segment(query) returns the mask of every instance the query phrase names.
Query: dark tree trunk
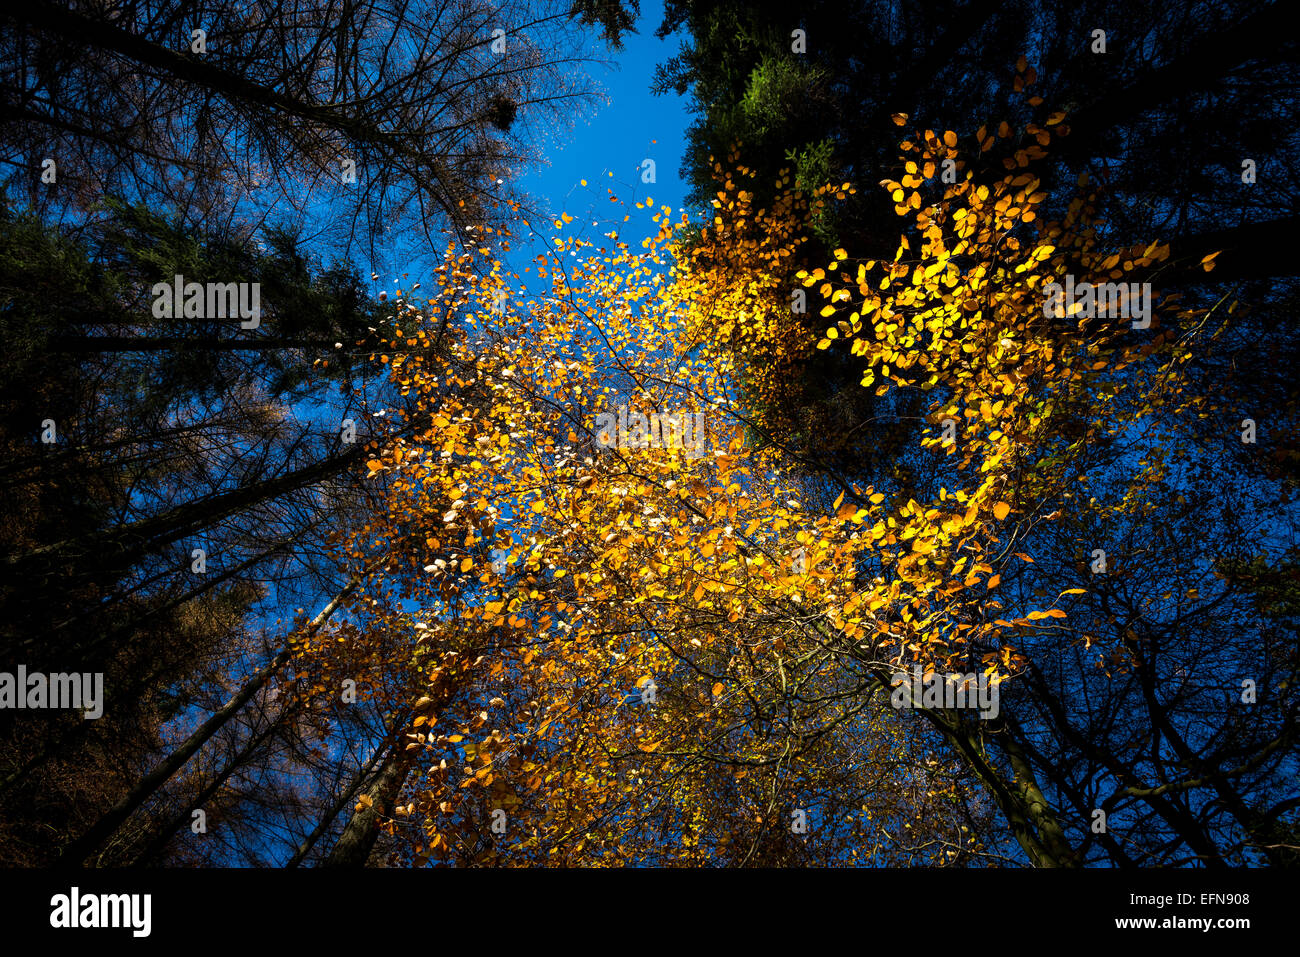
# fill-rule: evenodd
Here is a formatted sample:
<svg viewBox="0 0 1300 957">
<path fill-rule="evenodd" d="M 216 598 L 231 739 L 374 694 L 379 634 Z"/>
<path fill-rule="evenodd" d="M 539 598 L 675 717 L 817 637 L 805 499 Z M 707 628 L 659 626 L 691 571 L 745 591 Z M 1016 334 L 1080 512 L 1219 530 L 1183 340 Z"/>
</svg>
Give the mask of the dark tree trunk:
<svg viewBox="0 0 1300 957">
<path fill-rule="evenodd" d="M 57 864 L 61 867 L 80 866 L 106 840 L 152 795 L 174 775 L 207 741 L 251 700 L 288 661 L 292 655 L 292 648 L 286 644 L 270 662 L 252 676 L 230 700 L 189 736 L 185 742 L 165 759 L 86 832 L 65 849 Z M 359 587 L 362 579 L 357 575 L 308 625 L 307 635 L 313 634 L 326 622 L 349 595 Z"/>
</svg>

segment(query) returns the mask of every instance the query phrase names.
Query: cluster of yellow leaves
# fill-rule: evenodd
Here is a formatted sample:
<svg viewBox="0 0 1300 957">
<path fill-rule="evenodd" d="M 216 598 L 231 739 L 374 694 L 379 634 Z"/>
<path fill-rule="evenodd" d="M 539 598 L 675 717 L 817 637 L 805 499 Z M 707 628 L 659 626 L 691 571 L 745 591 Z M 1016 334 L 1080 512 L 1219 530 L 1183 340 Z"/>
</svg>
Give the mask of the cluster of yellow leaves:
<svg viewBox="0 0 1300 957">
<path fill-rule="evenodd" d="M 1094 197 L 1080 194 L 1059 222 L 1040 216 L 1045 195 L 1032 169 L 1061 123 L 1025 127 L 999 178 L 981 184 L 967 171 L 956 133 L 927 131 L 902 144 L 903 179 L 885 184 L 908 227 L 891 262 L 859 261 L 840 249 L 824 269 L 797 270 L 793 256 L 814 203 L 852 187 L 819 190 L 811 207 L 791 189 L 769 210 L 755 210 L 741 171 L 722 173 L 714 221 L 689 245 L 666 207 L 653 212 L 657 231 L 636 250 L 566 234 L 570 216 L 531 265 L 546 294 L 506 270 L 487 246 L 447 256 L 433 297 L 418 303 L 400 292 L 390 378 L 414 409 L 411 431 L 370 460 L 368 473 L 388 481 L 381 512 L 348 543 L 357 562 L 378 556 L 405 575 L 399 593 L 369 596 L 376 621 L 345 641 L 320 639 L 312 651 L 389 675 L 400 658 L 438 710 L 413 722 L 407 740 L 424 758 L 422 777 L 396 815 L 419 829 L 414 859 L 498 860 L 502 846 L 484 839 L 490 808 L 510 813 L 510 859 L 562 862 L 683 861 L 726 853 L 749 861 L 762 836 L 775 842 L 774 815 L 832 785 L 848 793 L 894 768 L 910 746 L 876 694 L 894 670 L 979 667 L 999 678 L 1017 670 L 1016 637 L 1065 617 L 1058 607 L 1004 612 L 996 594 L 1022 526 L 1036 518 L 1034 491 L 1061 485 L 1069 467 L 1045 452 L 1061 445 L 1058 424 L 1102 379 L 1170 347 L 1124 328 L 1044 318 L 1041 287 L 1072 269 L 1080 282 L 1122 277 L 1163 259 L 1166 247 L 1105 252 L 1092 225 Z M 737 357 L 744 352 L 755 393 L 771 404 L 813 348 L 844 345 L 863 362 L 863 387 L 933 392 L 929 447 L 947 482 L 928 503 L 848 483 L 828 507 L 811 502 L 772 449 L 758 455 L 745 444 L 745 412 L 735 409 Z M 601 448 L 595 416 L 626 411 L 702 415 L 707 439 L 700 455 L 683 448 Z M 920 797 L 897 792 L 859 819 L 843 847 L 883 846 L 878 829 L 924 813 L 940 829 L 960 783 L 941 775 Z M 1114 377 L 1108 427 L 1176 394 L 1176 377 Z M 818 289 L 833 324 L 816 344 L 788 308 L 792 285 Z M 974 135 L 977 154 L 1012 136 L 1007 126 Z M 388 681 L 394 710 L 411 700 L 410 682 Z M 945 446 L 940 427 L 947 418 L 958 423 L 957 441 Z M 945 160 L 962 172 L 956 184 L 937 180 Z M 1145 388 L 1137 405 L 1120 401 L 1136 382 Z"/>
<path fill-rule="evenodd" d="M 1195 408 L 1205 399 L 1186 395 L 1176 369 L 1191 356 L 1189 342 L 1173 343 L 1160 328 L 1158 311 L 1150 335 L 1119 318 L 1076 319 L 1077 302 L 1062 319 L 1044 316 L 1045 286 L 1073 274 L 1076 285 L 1150 279 L 1152 267 L 1169 258 L 1169 246 L 1158 243 L 1116 250 L 1103 248 L 1096 226 L 1098 198 L 1081 175 L 1077 193 L 1058 221 L 1040 215 L 1048 196 L 1034 169 L 1055 136 L 1069 132 L 1058 112 L 1041 127 L 1029 122 L 1018 135 L 1004 122 L 993 135 L 983 126 L 974 135 L 974 155 L 983 155 L 1005 140 L 1002 177 L 982 183 L 969 168 L 955 132 L 921 131 L 901 143 L 903 178 L 882 183 L 909 225 L 891 261 L 853 260 L 841 249 L 827 268 L 797 273 L 826 303 L 820 314 L 834 320 L 816 348 L 845 348 L 862 360 L 862 386 L 882 397 L 895 388 L 933 393 L 924 445 L 951 460 L 942 475 L 946 483 L 928 509 L 910 501 L 895 509 L 898 531 L 879 542 L 912 541 L 911 553 L 894 552 L 887 593 L 863 597 L 873 610 L 884 598 L 897 609 L 900 596 L 944 596 L 943 607 L 923 620 L 927 629 L 946 624 L 966 643 L 993 649 L 1031 623 L 1067 617 L 1061 609 L 1034 610 L 1008 621 L 998 615 L 999 604 L 968 590 L 986 573 L 985 589 L 996 588 L 1020 528 L 1034 522 L 1042 502 L 1059 501 L 1073 482 L 1088 480 L 1072 473 L 1072 452 L 1101 436 L 1119 436 L 1166 403 Z M 1162 480 L 1160 465 L 1145 460 L 1121 509 L 1136 510 L 1145 484 Z M 1034 73 L 1021 61 L 1017 89 L 1031 85 Z M 946 166 L 956 172 L 956 182 L 944 183 L 939 173 Z M 1160 302 L 1159 311 L 1172 316 L 1174 299 Z"/>
<path fill-rule="evenodd" d="M 686 318 L 661 269 L 675 229 L 660 209 L 661 231 L 643 252 L 599 248 L 581 237 L 561 238 L 534 265 L 551 293 L 530 295 L 494 262 L 484 269 L 476 250 L 449 258 L 439 275 L 440 294 L 417 308 L 399 291 L 400 344 L 433 342 L 440 317 L 453 307 L 463 320 L 433 348 L 395 349 L 389 364 L 393 383 L 419 410 L 413 430 L 374 456 L 367 471 L 388 481 L 381 512 L 348 545 L 358 564 L 380 554 L 390 570 L 414 575 L 415 583 L 357 604 L 370 626 L 332 632 L 311 648 L 328 674 L 372 673 L 398 711 L 406 704 L 396 670 L 432 684 L 445 679 L 448 653 L 474 663 L 456 694 L 438 694 L 437 734 L 422 714 L 407 732 L 410 745 L 436 759 L 390 823 L 422 821 L 417 858 L 475 858 L 488 805 L 511 813 L 513 860 L 647 860 L 664 855 L 662 837 L 644 815 L 647 800 L 672 822 L 678 862 L 728 846 L 749 854 L 743 835 L 773 827 L 772 783 L 818 780 L 848 756 L 876 755 L 878 767 L 893 766 L 901 749 L 896 720 L 844 691 L 828 664 L 807 655 L 809 638 L 846 644 L 891 630 L 920 639 L 925 622 L 877 617 L 857 595 L 855 561 L 874 539 L 896 541 L 879 494 L 866 488 L 825 515 L 803 505 L 794 482 L 748 451 L 715 350 L 684 350 Z M 599 448 L 594 418 L 621 405 L 632 411 L 702 414 L 705 432 L 701 455 L 683 448 Z M 801 726 L 838 728 L 835 735 L 810 735 L 798 748 L 772 728 L 789 711 L 794 682 L 802 683 Z M 871 827 L 885 826 L 897 810 L 881 804 Z M 951 783 L 941 783 L 926 800 L 951 801 Z M 658 690 L 652 707 L 640 697 L 652 680 Z"/>
<path fill-rule="evenodd" d="M 789 403 L 790 391 L 812 351 L 804 332 L 806 318 L 793 309 L 792 294 L 799 284 L 793 279 L 802 247 L 808 242 L 810 224 L 830 202 L 857 192 L 851 184 L 821 186 L 806 195 L 792 185 L 790 171 L 782 170 L 776 183 L 777 197 L 770 208 L 756 207 L 753 171 L 739 164 L 735 153 L 713 164 L 719 188 L 712 202 L 715 218 L 698 233 L 674 238 L 669 250 L 675 262 L 673 296 L 681 305 L 686 318 L 685 334 L 676 345 L 685 350 L 705 342 L 719 368 L 730 376 L 742 376 L 755 423 L 777 431 L 786 425 L 780 413 Z"/>
</svg>

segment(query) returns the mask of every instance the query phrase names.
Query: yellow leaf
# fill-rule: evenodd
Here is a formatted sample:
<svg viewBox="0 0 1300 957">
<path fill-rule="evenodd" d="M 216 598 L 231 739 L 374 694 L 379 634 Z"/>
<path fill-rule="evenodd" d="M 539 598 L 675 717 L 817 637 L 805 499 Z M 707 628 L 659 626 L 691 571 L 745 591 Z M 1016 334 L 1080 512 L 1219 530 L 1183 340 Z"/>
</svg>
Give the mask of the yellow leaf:
<svg viewBox="0 0 1300 957">
<path fill-rule="evenodd" d="M 1008 503 L 999 501 L 994 507 L 994 515 L 996 519 L 1000 521 L 1006 518 L 1011 509 Z"/>
<path fill-rule="evenodd" d="M 1046 618 L 1064 618 L 1068 616 L 1063 610 L 1057 609 L 1053 609 L 1048 611 L 1036 611 L 1032 612 L 1027 616 L 1031 620 L 1036 620 Z"/>
</svg>

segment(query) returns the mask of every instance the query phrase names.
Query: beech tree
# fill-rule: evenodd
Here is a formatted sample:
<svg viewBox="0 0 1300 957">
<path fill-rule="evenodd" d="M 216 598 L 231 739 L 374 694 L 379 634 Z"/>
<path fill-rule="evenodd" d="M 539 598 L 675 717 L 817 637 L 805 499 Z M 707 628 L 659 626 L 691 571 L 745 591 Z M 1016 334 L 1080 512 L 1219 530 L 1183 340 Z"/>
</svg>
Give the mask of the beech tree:
<svg viewBox="0 0 1300 957">
<path fill-rule="evenodd" d="M 429 576 L 410 595 L 429 641 L 477 623 L 475 670 L 457 703 L 426 695 L 406 737 L 420 770 L 377 818 L 416 861 L 796 862 L 1025 860 L 1037 866 L 1196 860 L 1208 864 L 1277 852 L 1292 810 L 1280 789 L 1293 716 L 1289 672 L 1270 666 L 1268 646 L 1247 639 L 1223 650 L 1224 662 L 1258 673 L 1266 725 L 1248 739 L 1229 710 L 1212 745 L 1188 734 L 1179 701 L 1151 698 L 1153 659 L 1137 663 L 1125 629 L 1103 634 L 1090 617 L 1116 588 L 1152 582 L 1119 560 L 1104 579 L 1061 575 L 1062 543 L 1045 533 L 1069 511 L 1073 523 L 1116 522 L 1133 536 L 1158 518 L 1152 507 L 1180 445 L 1166 435 L 1215 407 L 1216 397 L 1188 392 L 1185 364 L 1213 352 L 1230 310 L 1190 308 L 1141 285 L 1110 298 L 1105 285 L 1159 266 L 1171 253 L 1160 241 L 1114 247 L 1095 229 L 1099 196 L 1084 177 L 1060 217 L 1050 216 L 1034 165 L 1066 131 L 1063 112 L 1038 125 L 976 129 L 969 154 L 956 131 L 914 130 L 900 145 L 902 178 L 882 184 L 908 229 L 886 261 L 837 250 L 824 268 L 800 269 L 792 252 L 824 207 L 853 195 L 849 182 L 805 192 L 783 175 L 773 205 L 756 209 L 750 169 L 719 162 L 714 222 L 693 233 L 647 198 L 654 230 L 639 251 L 566 233 L 563 215 L 527 282 L 494 262 L 476 268 L 467 252 L 444 276 L 477 319 L 454 339 L 450 367 L 413 355 L 392 360 L 393 383 L 428 408 L 435 430 L 393 444 L 367 463 L 370 474 L 391 476 L 390 524 L 433 523 L 427 539 L 390 540 L 382 524 L 364 538 Z M 861 389 L 919 394 L 922 428 L 902 471 L 871 483 L 798 470 L 800 447 L 784 443 L 780 418 L 736 405 L 735 379 L 755 352 L 779 359 L 835 349 L 858 367 Z M 1100 718 L 1069 703 L 1084 683 L 1103 682 L 1107 701 L 1147 690 L 1147 710 L 1126 709 L 1127 734 L 1179 740 L 1180 761 L 1143 762 L 1078 726 Z M 967 675 L 1001 691 L 1002 708 L 981 713 L 939 700 L 899 712 L 890 693 L 911 672 Z M 774 304 L 777 290 L 807 290 L 826 325 L 820 340 L 801 339 L 802 317 Z M 995 184 L 980 183 L 968 168 L 979 154 L 1030 137 Z M 1175 618 L 1161 651 L 1186 670 L 1207 665 Z M 1050 734 L 1069 734 L 1091 771 L 1046 758 Z M 470 408 L 441 387 L 449 379 L 490 389 L 491 402 Z M 405 335 L 428 325 L 416 297 L 403 294 Z M 776 374 L 749 382 L 748 395 L 779 387 Z M 1202 680 L 1205 695 L 1228 680 L 1219 672 Z M 960 172 L 954 184 L 935 174 L 948 161 Z M 1188 820 L 1208 813 L 1228 815 L 1209 827 Z M 1092 291 L 1076 302 L 1052 284 Z M 1209 787 L 1224 805 L 1191 797 Z M 1106 677 L 1076 671 L 1094 660 Z M 1290 501 L 1275 485 L 1263 501 Z"/>
</svg>

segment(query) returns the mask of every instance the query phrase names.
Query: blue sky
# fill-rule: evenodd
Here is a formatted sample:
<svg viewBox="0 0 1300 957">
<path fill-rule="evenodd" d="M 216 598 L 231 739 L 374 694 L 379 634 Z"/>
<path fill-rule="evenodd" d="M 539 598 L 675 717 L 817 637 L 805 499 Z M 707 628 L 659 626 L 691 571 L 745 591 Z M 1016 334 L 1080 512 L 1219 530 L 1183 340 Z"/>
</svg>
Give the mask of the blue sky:
<svg viewBox="0 0 1300 957">
<path fill-rule="evenodd" d="M 566 237 L 596 238 L 614 228 L 633 245 L 656 231 L 647 210 L 636 210 L 636 202 L 652 198 L 656 209 L 669 205 L 676 221 L 689 188 L 679 175 L 686 144 L 685 134 L 692 118 L 687 109 L 690 99 L 671 92 L 656 97 L 649 91 L 656 67 L 678 52 L 683 41 L 681 34 L 661 40 L 653 36 L 663 19 L 663 0 L 643 0 L 635 34 L 625 34 L 622 51 L 612 51 L 592 26 L 591 61 L 583 68 L 606 97 L 568 130 L 555 131 L 553 142 L 561 144 L 546 151 L 541 164 L 525 169 L 513 182 L 516 191 L 526 196 L 531 207 L 545 215 L 530 214 L 527 221 L 547 239 L 554 235 L 548 224 L 564 212 L 577 220 L 562 231 Z M 430 265 L 399 240 L 374 263 L 378 277 L 371 285 L 371 294 L 408 287 L 412 281 L 428 278 Z M 530 290 L 537 279 L 523 272 L 526 262 L 544 248 L 527 238 L 528 230 L 516 222 L 511 225 L 520 244 L 502 260 L 522 277 Z M 642 164 L 647 158 L 655 161 L 655 183 L 642 183 Z M 610 204 L 608 190 L 613 190 L 622 204 Z M 624 224 L 625 213 L 633 218 Z"/>
<path fill-rule="evenodd" d="M 520 178 L 518 185 L 548 207 L 547 212 L 555 216 L 563 210 L 577 217 L 598 208 L 597 202 L 606 202 L 605 188 L 612 188 L 630 205 L 649 194 L 657 205 L 666 204 L 678 211 L 688 190 L 678 174 L 685 148 L 685 131 L 689 124 L 688 98 L 671 93 L 655 97 L 649 90 L 655 67 L 676 53 L 682 40 L 677 35 L 661 41 L 653 35 L 662 20 L 662 3 L 650 0 L 643 2 L 636 35 L 626 36 L 622 52 L 609 51 L 606 55 L 613 65 L 608 70 L 593 65 L 593 74 L 610 99 L 587 122 L 579 121 L 568 135 L 566 145 L 547 156 L 549 164 Z M 647 158 L 655 161 L 656 184 L 641 183 L 641 163 Z M 580 180 L 587 179 L 590 188 L 580 187 Z"/>
</svg>

